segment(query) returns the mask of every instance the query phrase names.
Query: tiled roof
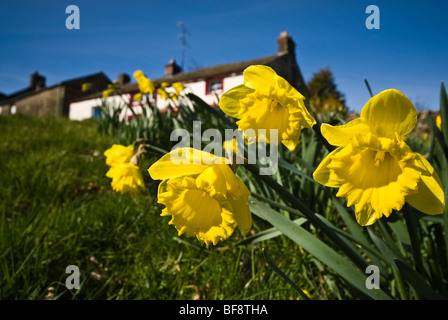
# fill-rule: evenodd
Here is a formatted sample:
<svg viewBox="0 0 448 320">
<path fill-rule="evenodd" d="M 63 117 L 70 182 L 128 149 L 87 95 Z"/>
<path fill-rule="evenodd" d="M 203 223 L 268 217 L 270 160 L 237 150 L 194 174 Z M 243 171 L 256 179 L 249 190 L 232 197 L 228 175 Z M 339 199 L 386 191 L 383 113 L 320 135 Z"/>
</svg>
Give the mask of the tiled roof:
<svg viewBox="0 0 448 320">
<path fill-rule="evenodd" d="M 274 63 L 288 53 L 287 52 L 283 52 L 261 58 L 248 60 L 238 62 L 221 64 L 188 72 L 180 73 L 170 76 L 165 76 L 155 79 L 151 79 L 157 88 L 162 82 L 167 82 L 171 83 L 178 82 L 186 82 L 197 81 L 201 79 L 205 79 L 219 75 L 226 75 L 236 73 L 242 73 L 245 69 L 251 65 L 269 65 Z M 137 82 L 130 82 L 120 86 L 123 93 L 131 92 L 135 92 L 139 91 Z M 76 100 L 86 100 L 101 97 L 103 92 L 97 92 Z"/>
<path fill-rule="evenodd" d="M 5 104 L 13 103 L 13 102 L 44 91 L 50 89 L 63 85 L 69 85 L 74 82 L 77 82 L 82 80 L 89 81 L 87 80 L 98 76 L 102 76 L 106 78 L 110 81 L 107 77 L 103 72 L 97 72 L 97 73 L 68 80 L 62 82 L 48 87 L 44 87 L 37 89 L 30 87 L 24 89 L 13 93 L 7 96 L 3 99 L 0 99 L 0 103 Z"/>
</svg>

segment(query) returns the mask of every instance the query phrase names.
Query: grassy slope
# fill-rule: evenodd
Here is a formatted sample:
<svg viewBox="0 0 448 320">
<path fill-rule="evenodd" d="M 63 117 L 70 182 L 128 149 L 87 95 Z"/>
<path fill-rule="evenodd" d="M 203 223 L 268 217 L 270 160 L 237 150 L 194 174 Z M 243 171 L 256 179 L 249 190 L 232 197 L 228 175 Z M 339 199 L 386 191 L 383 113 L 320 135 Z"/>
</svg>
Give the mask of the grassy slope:
<svg viewBox="0 0 448 320">
<path fill-rule="evenodd" d="M 298 263 L 310 258 L 282 237 L 265 244 L 242 246 L 235 245 L 242 237 L 238 230 L 230 241 L 220 243 L 216 248 L 206 249 L 194 238 L 177 237 L 175 229 L 167 224 L 169 218 L 159 216 L 161 208 L 155 197 L 156 183 L 146 176 L 149 189 L 143 194 L 132 197 L 113 192 L 105 175 L 107 169 L 102 152 L 115 142 L 111 137 L 99 135 L 95 122 L 73 122 L 58 118 L 30 118 L 19 116 L 0 117 L 0 299 L 42 299 L 50 297 L 68 299 L 279 299 L 297 298 L 297 294 L 265 264 L 261 252 L 262 247 L 267 247 L 273 258 L 293 280 L 305 289 L 316 286 L 305 263 Z M 81 273 L 81 289 L 67 291 L 65 284 L 67 265 L 78 265 Z M 323 293 L 311 292 L 315 296 Z"/>
</svg>

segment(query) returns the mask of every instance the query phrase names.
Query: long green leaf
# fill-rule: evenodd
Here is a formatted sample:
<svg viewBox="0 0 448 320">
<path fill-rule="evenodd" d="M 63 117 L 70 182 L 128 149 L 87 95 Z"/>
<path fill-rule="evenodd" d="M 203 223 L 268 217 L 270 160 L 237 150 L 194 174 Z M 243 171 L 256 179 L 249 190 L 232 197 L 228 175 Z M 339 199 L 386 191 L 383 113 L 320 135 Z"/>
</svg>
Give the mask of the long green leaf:
<svg viewBox="0 0 448 320">
<path fill-rule="evenodd" d="M 445 147 L 448 140 L 448 97 L 444 82 L 441 83 L 440 104 L 440 108 L 442 124 L 442 132 L 443 134 Z M 442 172 L 443 176 L 442 178 L 445 182 L 445 202 L 448 203 L 448 170 L 446 166 L 446 162 L 448 161 L 448 156 L 446 148 L 444 148 L 445 153 L 444 169 Z M 448 258 L 448 206 L 445 207 L 443 226 L 445 237 L 445 241 L 446 255 Z"/>
<path fill-rule="evenodd" d="M 389 263 L 387 264 L 393 265 L 394 263 L 394 259 L 398 259 L 402 261 L 404 261 L 404 259 L 401 254 L 400 254 L 395 250 L 389 247 L 388 244 L 377 235 L 373 232 L 371 228 L 368 228 L 368 231 L 369 235 L 374 243 L 378 249 L 383 255 L 384 259 Z"/>
<path fill-rule="evenodd" d="M 340 202 L 337 198 L 333 197 L 332 199 L 332 203 L 333 203 L 336 209 L 341 216 L 344 222 L 348 229 L 353 235 L 357 240 L 359 244 L 361 244 L 364 248 L 368 248 L 373 249 L 367 238 L 364 234 L 362 228 L 352 217 L 347 210 L 347 208 L 343 205 Z"/>
<path fill-rule="evenodd" d="M 259 171 L 258 167 L 247 163 L 243 164 L 254 176 L 258 176 L 269 188 L 275 191 L 282 199 L 291 204 L 293 208 L 298 210 L 314 225 L 325 233 L 342 251 L 361 269 L 365 269 L 367 266 L 365 259 L 361 259 L 358 251 L 353 249 L 353 246 L 348 246 L 344 238 L 342 238 L 324 222 L 300 200 L 285 189 L 269 176 L 265 175 L 259 175 Z"/>
<path fill-rule="evenodd" d="M 322 241 L 300 226 L 294 223 L 283 215 L 272 209 L 256 201 L 251 201 L 250 206 L 253 213 L 269 222 L 288 237 L 303 248 L 336 272 L 355 288 L 369 297 L 376 299 L 390 299 L 392 298 L 380 289 L 368 290 L 365 285 L 366 276 L 350 261 L 336 252 L 336 251 L 327 245 Z"/>
<path fill-rule="evenodd" d="M 242 245 L 250 243 L 256 243 L 272 239 L 283 234 L 283 233 L 278 230 L 277 228 L 273 227 L 268 229 L 267 229 L 257 233 L 251 236 L 246 238 L 240 242 L 239 241 L 238 245 Z M 308 221 L 304 218 L 300 218 L 298 219 L 292 220 L 292 222 L 300 225 Z"/>
<path fill-rule="evenodd" d="M 351 241 L 355 244 L 361 245 L 370 259 L 384 271 L 383 267 L 379 258 L 382 258 L 382 256 L 378 250 L 368 242 L 367 238 L 364 237 L 363 241 L 357 234 L 353 235 L 338 228 L 332 224 L 322 216 L 317 215 L 317 218 L 323 222 L 329 229 L 338 234 L 343 236 L 343 238 Z M 298 210 L 292 208 L 286 205 L 281 204 L 263 196 L 253 193 L 252 193 L 251 197 L 255 197 L 263 202 L 268 204 L 279 209 L 288 211 L 288 212 L 298 216 L 303 217 L 304 215 Z M 349 247 L 353 248 L 354 251 L 356 251 L 354 245 L 345 241 L 345 244 Z M 363 259 L 362 256 L 358 254 L 359 259 Z M 361 227 L 356 223 L 358 228 L 362 228 Z M 339 202 L 336 203 L 340 204 Z"/>
<path fill-rule="evenodd" d="M 305 173 L 293 165 L 286 161 L 280 158 L 278 160 L 278 164 L 279 166 L 284 168 L 291 172 L 300 176 L 314 183 L 317 183 L 311 176 Z"/>
<path fill-rule="evenodd" d="M 440 110 L 441 118 L 443 126 L 442 127 L 442 131 L 445 142 L 448 141 L 448 125 L 447 127 L 448 121 L 448 97 L 444 83 L 444 82 L 441 83 L 440 98 Z"/>
<path fill-rule="evenodd" d="M 443 297 L 443 296 L 436 292 L 429 286 L 421 275 L 413 269 L 403 262 L 395 258 L 395 263 L 405 279 L 408 281 L 421 296 L 427 299 L 434 300 L 442 300 L 447 299 Z"/>
</svg>

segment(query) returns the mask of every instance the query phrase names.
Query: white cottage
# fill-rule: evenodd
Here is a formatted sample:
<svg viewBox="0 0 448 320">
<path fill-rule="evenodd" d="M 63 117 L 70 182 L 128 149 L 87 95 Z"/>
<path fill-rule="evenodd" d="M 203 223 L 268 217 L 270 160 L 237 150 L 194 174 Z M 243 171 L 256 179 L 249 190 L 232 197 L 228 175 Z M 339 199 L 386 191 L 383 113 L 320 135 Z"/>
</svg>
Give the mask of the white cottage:
<svg viewBox="0 0 448 320">
<path fill-rule="evenodd" d="M 278 53 L 266 57 L 234 63 L 230 63 L 218 65 L 189 72 L 182 72 L 173 59 L 165 67 L 165 75 L 158 79 L 151 79 L 157 87 L 164 82 L 170 83 L 181 82 L 186 88 L 188 92 L 192 92 L 209 104 L 217 107 L 219 103 L 219 99 L 222 94 L 232 88 L 243 83 L 243 70 L 252 65 L 266 65 L 272 67 L 276 72 L 287 80 L 292 85 L 301 92 L 305 84 L 302 74 L 296 61 L 295 48 L 294 42 L 289 34 L 286 31 L 281 33 L 277 40 L 278 48 Z M 80 120 L 95 117 L 102 102 L 102 91 L 79 99 L 73 100 L 70 104 L 69 118 L 73 120 Z M 108 103 L 112 103 L 118 105 L 128 102 L 133 106 L 135 112 L 139 114 L 140 103 L 133 103 L 133 96 L 139 92 L 138 85 L 136 82 L 130 82 L 128 77 L 121 74 L 117 82 L 120 85 L 122 94 L 106 98 Z M 161 110 L 165 109 L 169 102 L 162 98 L 156 94 L 154 98 L 157 105 Z M 128 111 L 122 114 L 122 117 L 128 117 L 132 116 L 132 112 Z"/>
</svg>

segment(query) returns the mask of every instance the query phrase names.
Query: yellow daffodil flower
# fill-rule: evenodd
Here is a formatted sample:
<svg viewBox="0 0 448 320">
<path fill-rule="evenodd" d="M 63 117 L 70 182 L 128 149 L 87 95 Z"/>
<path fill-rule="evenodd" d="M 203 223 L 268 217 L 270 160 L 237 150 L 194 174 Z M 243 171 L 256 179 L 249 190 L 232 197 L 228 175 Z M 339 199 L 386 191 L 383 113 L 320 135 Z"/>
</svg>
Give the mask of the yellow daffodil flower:
<svg viewBox="0 0 448 320">
<path fill-rule="evenodd" d="M 270 143 L 270 129 L 276 129 L 280 140 L 290 151 L 294 150 L 298 142 L 301 132 L 301 127 L 311 128 L 316 122 L 304 105 L 304 97 L 283 78 L 277 74 L 272 68 L 261 65 L 255 65 L 249 67 L 244 70 L 244 84 L 235 87 L 226 92 L 220 99 L 220 108 L 228 115 L 238 119 L 237 124 L 239 129 L 243 131 L 248 139 L 248 143 L 253 143 L 256 141 Z M 260 130 L 265 129 L 266 133 Z"/>
<path fill-rule="evenodd" d="M 134 77 L 137 81 L 138 82 L 139 90 L 143 93 L 147 93 L 151 95 L 152 95 L 155 89 L 154 83 L 144 75 L 144 73 L 140 70 L 138 70 L 134 72 Z"/>
<path fill-rule="evenodd" d="M 163 88 L 159 88 L 158 90 L 157 88 L 157 92 L 159 96 L 163 99 L 169 99 L 169 95 L 167 91 Z"/>
<path fill-rule="evenodd" d="M 135 151 L 134 145 L 126 146 L 115 144 L 103 153 L 106 157 L 106 164 L 111 167 L 106 174 L 106 176 L 112 179 L 111 185 L 114 190 L 121 193 L 135 193 L 139 191 L 139 188 L 145 189 L 144 181 L 142 176 L 141 171 L 136 162 L 137 155 Z"/>
<path fill-rule="evenodd" d="M 81 91 L 83 92 L 87 92 L 92 91 L 93 88 L 93 84 L 90 82 L 86 82 L 88 83 L 83 83 L 82 86 Z"/>
<path fill-rule="evenodd" d="M 168 82 L 162 82 L 160 85 L 161 88 L 164 89 L 168 88 L 170 85 Z"/>
<path fill-rule="evenodd" d="M 142 94 L 140 93 L 138 93 L 133 96 L 134 101 L 138 101 L 138 102 L 142 100 Z"/>
<path fill-rule="evenodd" d="M 140 169 L 137 165 L 133 165 L 130 161 L 126 163 L 120 163 L 112 166 L 106 174 L 106 176 L 112 179 L 111 185 L 114 190 L 123 194 L 126 193 L 134 194 L 139 192 L 140 188 L 144 189 L 145 187 L 144 181 Z"/>
<path fill-rule="evenodd" d="M 114 89 L 106 89 L 108 90 L 104 90 L 102 93 L 103 97 L 109 97 L 114 95 L 115 91 Z"/>
<path fill-rule="evenodd" d="M 174 225 L 178 232 L 179 236 L 185 233 L 187 237 L 194 236 L 208 247 L 211 244 L 215 245 L 221 240 L 229 239 L 237 225 L 245 235 L 251 229 L 252 219 L 248 204 L 248 199 L 250 192 L 244 184 L 225 163 L 225 159 L 191 148 L 180 148 L 172 151 L 161 158 L 148 169 L 150 176 L 155 180 L 161 180 L 158 191 L 158 203 L 165 205 L 161 216 L 173 216 L 168 224 Z"/>
<path fill-rule="evenodd" d="M 231 140 L 225 140 L 223 143 L 223 149 L 227 152 L 231 152 L 234 154 L 238 153 L 237 152 L 237 148 L 238 146 L 236 137 Z"/>
<path fill-rule="evenodd" d="M 440 113 L 438 116 L 437 114 L 436 120 L 436 124 L 439 130 L 442 131 L 442 121 Z"/>
<path fill-rule="evenodd" d="M 172 86 L 175 90 L 177 94 L 180 94 L 184 89 L 185 91 L 185 88 L 183 84 L 179 82 L 175 82 L 177 83 L 173 83 Z"/>
<path fill-rule="evenodd" d="M 122 146 L 124 145 L 114 144 L 112 147 L 105 151 L 104 154 L 106 157 L 106 164 L 109 166 L 113 166 L 118 164 L 130 162 L 130 161 L 134 155 L 134 145 Z"/>
<path fill-rule="evenodd" d="M 174 101 L 178 100 L 178 94 L 175 92 L 170 92 L 169 94 L 169 98 Z"/>
<path fill-rule="evenodd" d="M 431 164 L 421 155 L 412 151 L 405 142 L 406 137 L 416 125 L 417 115 L 415 108 L 409 99 L 399 91 L 394 89 L 390 89 L 382 92 L 370 99 L 362 109 L 360 117 L 343 126 L 322 125 L 321 132 L 330 144 L 338 147 L 323 160 L 313 174 L 314 179 L 325 186 L 339 188 L 337 196 L 346 198 L 348 206 L 355 205 L 356 220 L 362 225 L 370 225 L 383 216 L 389 217 L 393 209 L 400 210 L 406 202 L 422 212 L 431 215 L 443 213 L 445 206 L 444 193 L 441 181 Z"/>
</svg>

